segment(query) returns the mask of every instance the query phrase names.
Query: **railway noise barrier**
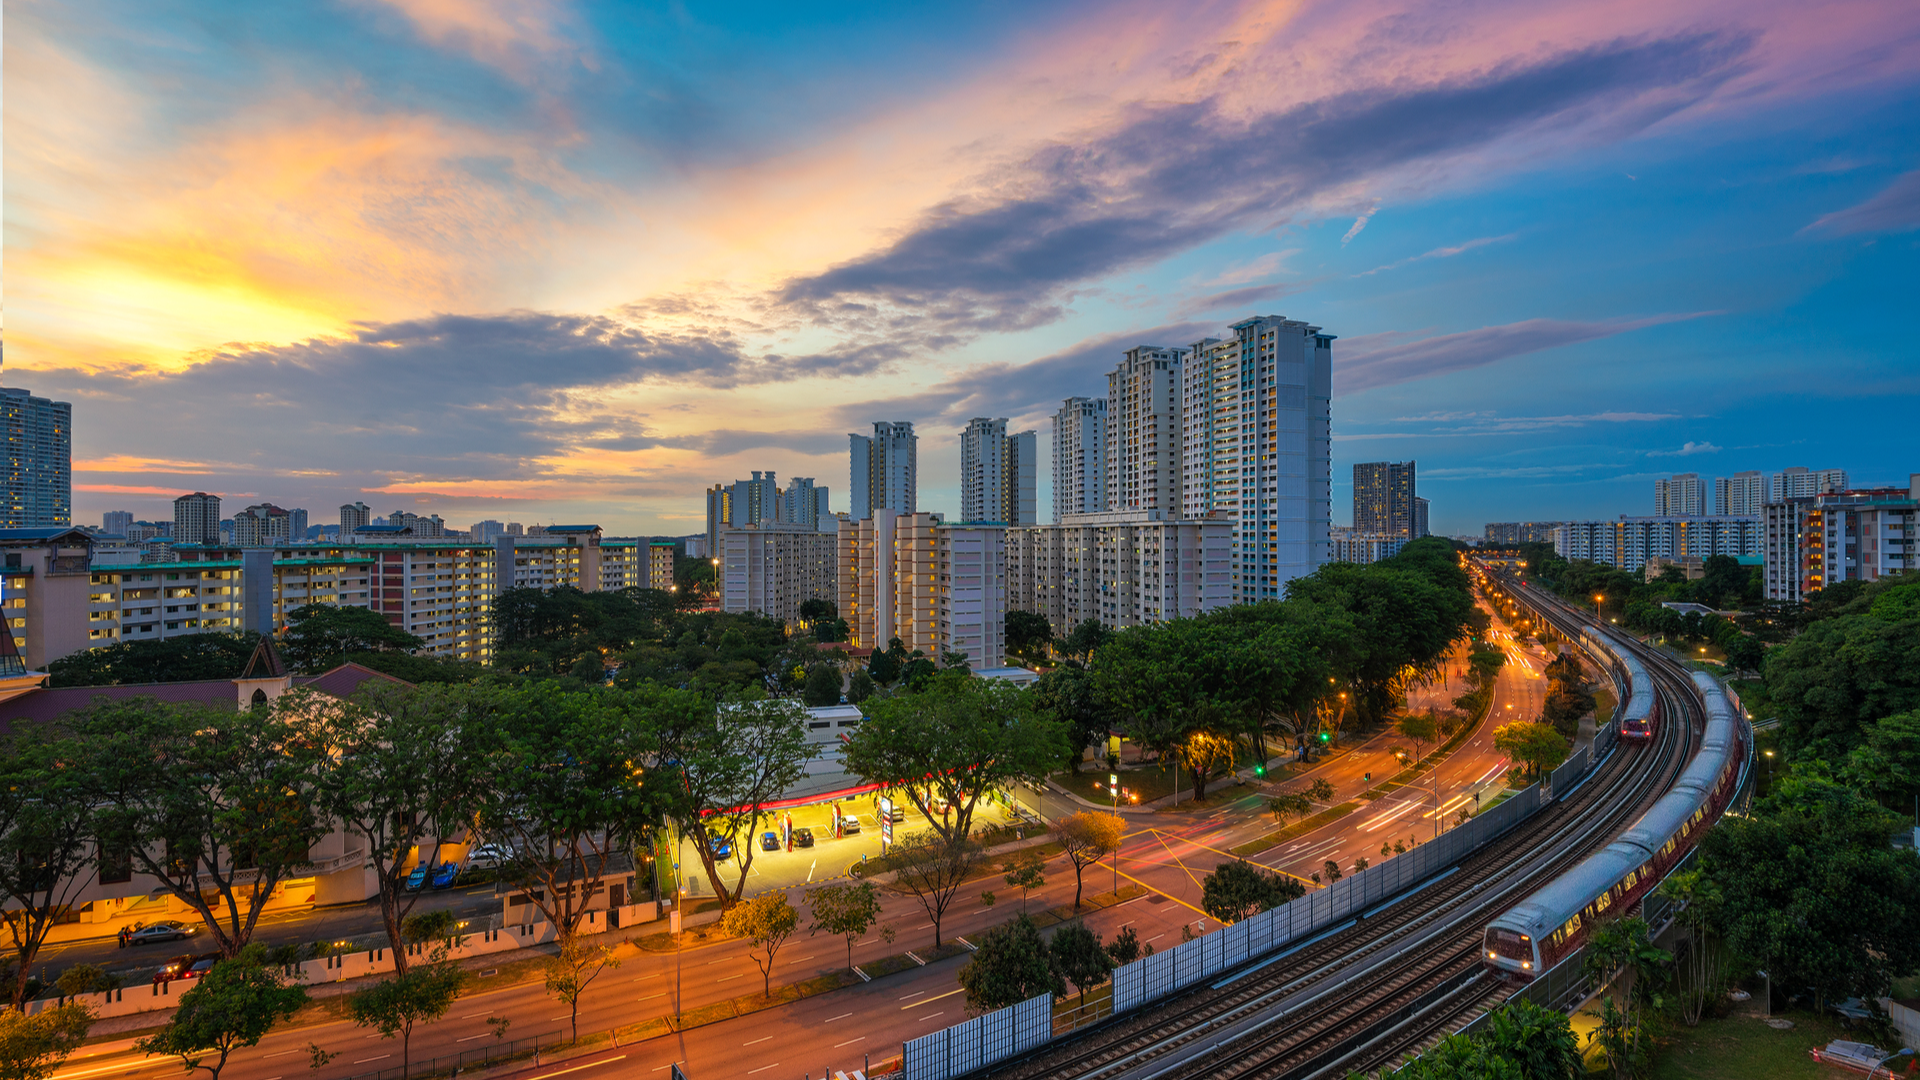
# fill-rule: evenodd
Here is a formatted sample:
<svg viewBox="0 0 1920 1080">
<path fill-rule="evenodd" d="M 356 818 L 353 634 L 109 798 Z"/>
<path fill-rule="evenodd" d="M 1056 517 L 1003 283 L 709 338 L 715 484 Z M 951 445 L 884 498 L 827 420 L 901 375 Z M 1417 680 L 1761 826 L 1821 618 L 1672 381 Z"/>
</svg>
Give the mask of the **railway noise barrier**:
<svg viewBox="0 0 1920 1080">
<path fill-rule="evenodd" d="M 1533 785 L 1434 839 L 1283 905 L 1116 969 L 1112 974 L 1114 1016 L 1129 1012 L 1286 947 L 1347 920 L 1438 875 L 1536 813 L 1546 803 L 1540 785 Z M 949 1080 L 1037 1048 L 1052 1038 L 1051 997 L 1043 995 L 902 1044 L 904 1080 Z"/>
</svg>

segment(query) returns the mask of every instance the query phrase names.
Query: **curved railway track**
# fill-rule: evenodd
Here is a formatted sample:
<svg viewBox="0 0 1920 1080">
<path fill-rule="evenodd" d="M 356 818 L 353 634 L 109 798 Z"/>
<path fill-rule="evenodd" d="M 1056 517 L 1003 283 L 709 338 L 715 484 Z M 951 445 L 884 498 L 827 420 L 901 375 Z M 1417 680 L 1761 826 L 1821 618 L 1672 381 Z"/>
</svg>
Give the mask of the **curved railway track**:
<svg viewBox="0 0 1920 1080">
<path fill-rule="evenodd" d="M 1672 663 L 1646 653 L 1667 717 L 1650 747 L 1615 749 L 1569 795 L 1557 799 L 1515 830 L 1471 855 L 1458 868 L 1313 939 L 1156 1007 L 1105 1023 L 990 1070 L 993 1076 L 1074 1080 L 1180 1080 L 1202 1076 L 1251 1080 L 1370 1070 L 1390 1063 L 1508 991 L 1478 964 L 1483 926 L 1500 911 L 1604 845 L 1650 806 L 1676 780 L 1694 750 L 1703 716 L 1691 685 Z M 1581 619 L 1568 610 L 1534 601 L 1532 607 L 1564 634 L 1577 635 Z"/>
</svg>

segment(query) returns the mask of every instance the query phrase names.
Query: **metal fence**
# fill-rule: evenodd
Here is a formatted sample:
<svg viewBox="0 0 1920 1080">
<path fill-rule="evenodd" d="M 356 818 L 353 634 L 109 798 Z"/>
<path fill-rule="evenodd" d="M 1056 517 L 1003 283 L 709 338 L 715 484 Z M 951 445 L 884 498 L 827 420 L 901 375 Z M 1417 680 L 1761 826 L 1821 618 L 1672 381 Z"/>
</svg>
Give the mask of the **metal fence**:
<svg viewBox="0 0 1920 1080">
<path fill-rule="evenodd" d="M 1011 1007 L 993 1012 L 905 1043 L 902 1064 L 905 1080 L 942 1080 L 994 1064 L 1045 1043 L 1052 1035 L 1052 995 L 1043 994 Z"/>
<path fill-rule="evenodd" d="M 1590 771 L 1594 762 L 1593 747 L 1589 746 L 1575 751 L 1559 766 L 1550 773 L 1547 780 L 1547 787 L 1550 798 L 1557 799 L 1561 798 L 1581 779 Z"/>
<path fill-rule="evenodd" d="M 532 1057 L 544 1048 L 549 1050 L 567 1043 L 564 1033 L 557 1031 L 500 1043 L 492 1046 L 472 1049 L 455 1054 L 410 1061 L 407 1066 L 396 1066 L 381 1070 L 355 1074 L 343 1080 L 404 1080 L 408 1077 L 426 1077 L 445 1072 L 455 1073 L 472 1068 L 479 1068 L 520 1057 Z"/>
<path fill-rule="evenodd" d="M 1281 906 L 1116 969 L 1112 976 L 1114 1015 L 1128 1012 L 1286 947 L 1347 920 L 1438 875 L 1481 846 L 1501 836 L 1540 809 L 1544 801 L 1540 786 L 1524 789 L 1464 824 L 1412 849 Z M 1050 1000 L 1043 996 L 903 1044 L 905 1080 L 946 1080 L 1010 1057 L 1047 1041 L 1051 1034 Z M 1030 1025 L 1021 1010 L 1032 1010 Z"/>
</svg>

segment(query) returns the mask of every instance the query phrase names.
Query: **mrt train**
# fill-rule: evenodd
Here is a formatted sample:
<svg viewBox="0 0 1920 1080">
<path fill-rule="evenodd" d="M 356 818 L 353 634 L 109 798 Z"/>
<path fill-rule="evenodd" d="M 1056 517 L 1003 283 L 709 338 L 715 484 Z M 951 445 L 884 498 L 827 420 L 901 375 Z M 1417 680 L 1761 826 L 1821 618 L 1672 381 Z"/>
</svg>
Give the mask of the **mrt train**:
<svg viewBox="0 0 1920 1080">
<path fill-rule="evenodd" d="M 1717 679 L 1697 671 L 1692 677 L 1708 709 L 1703 744 L 1673 787 L 1611 844 L 1550 883 L 1489 924 L 1485 930 L 1483 963 L 1498 974 L 1530 978 L 1550 967 L 1580 945 L 1596 919 L 1625 911 L 1658 883 L 1716 819 L 1736 793 L 1747 758 L 1747 727 Z"/>
<path fill-rule="evenodd" d="M 1661 703 L 1648 672 L 1637 656 L 1621 646 L 1609 632 L 1588 626 L 1582 633 L 1582 641 L 1587 653 L 1613 674 L 1622 702 L 1619 711 L 1619 734 L 1622 739 L 1641 744 L 1650 743 L 1656 734 L 1662 711 Z"/>
</svg>

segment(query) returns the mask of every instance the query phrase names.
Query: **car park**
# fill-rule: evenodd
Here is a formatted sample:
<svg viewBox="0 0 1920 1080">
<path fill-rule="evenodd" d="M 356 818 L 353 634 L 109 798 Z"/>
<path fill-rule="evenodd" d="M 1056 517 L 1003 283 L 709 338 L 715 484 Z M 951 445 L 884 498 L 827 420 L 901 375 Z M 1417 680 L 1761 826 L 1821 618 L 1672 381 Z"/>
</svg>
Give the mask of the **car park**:
<svg viewBox="0 0 1920 1080">
<path fill-rule="evenodd" d="M 814 837 L 810 828 L 804 827 L 794 828 L 793 841 L 797 847 L 808 848 L 814 846 Z"/>
<path fill-rule="evenodd" d="M 761 847 L 763 851 L 774 852 L 780 850 L 780 842 L 777 834 L 772 831 L 765 831 L 761 836 Z"/>
<path fill-rule="evenodd" d="M 130 945 L 142 945 L 154 943 L 185 940 L 197 933 L 197 928 L 184 924 L 170 921 L 156 923 L 141 927 L 133 931 L 128 940 Z"/>
</svg>

